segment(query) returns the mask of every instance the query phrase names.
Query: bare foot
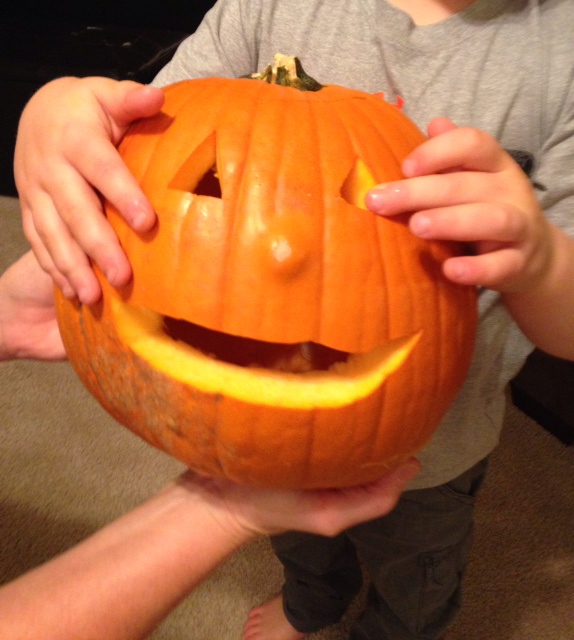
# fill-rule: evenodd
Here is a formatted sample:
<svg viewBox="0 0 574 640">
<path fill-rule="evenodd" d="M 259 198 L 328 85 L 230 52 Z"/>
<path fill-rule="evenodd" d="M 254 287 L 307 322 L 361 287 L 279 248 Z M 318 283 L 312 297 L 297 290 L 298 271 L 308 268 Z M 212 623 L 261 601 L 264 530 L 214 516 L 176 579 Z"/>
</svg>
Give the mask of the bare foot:
<svg viewBox="0 0 574 640">
<path fill-rule="evenodd" d="M 306 634 L 301 633 L 294 629 L 285 616 L 282 604 L 282 597 L 280 594 L 268 602 L 252 610 L 244 627 L 243 636 L 243 640 L 301 640 L 305 638 Z"/>
</svg>

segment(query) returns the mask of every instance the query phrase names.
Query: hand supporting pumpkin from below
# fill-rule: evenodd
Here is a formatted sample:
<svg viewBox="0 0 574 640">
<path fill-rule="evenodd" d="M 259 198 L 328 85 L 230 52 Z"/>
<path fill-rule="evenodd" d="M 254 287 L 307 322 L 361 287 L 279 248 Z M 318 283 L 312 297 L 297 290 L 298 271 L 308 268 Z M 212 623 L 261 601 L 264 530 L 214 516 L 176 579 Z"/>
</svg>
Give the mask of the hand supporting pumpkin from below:
<svg viewBox="0 0 574 640">
<path fill-rule="evenodd" d="M 152 444 L 177 457 L 199 473 L 256 486 L 309 488 L 347 486 L 372 481 L 413 455 L 428 441 L 464 380 L 472 352 L 476 321 L 476 292 L 448 281 L 441 273 L 442 262 L 461 251 L 456 244 L 417 239 L 404 224 L 370 215 L 363 204 L 367 193 L 376 184 L 401 179 L 401 161 L 425 139 L 415 126 L 394 106 L 377 97 L 342 87 L 300 83 L 300 65 L 279 59 L 283 71 L 272 70 L 261 79 L 212 78 L 182 82 L 166 88 L 163 113 L 132 125 L 120 147 L 120 153 L 158 214 L 158 225 L 149 232 L 136 234 L 109 204 L 106 213 L 131 263 L 135 277 L 128 287 L 114 289 L 99 275 L 104 297 L 97 305 L 85 306 L 58 296 L 59 321 L 70 359 L 86 386 L 114 417 Z"/>
</svg>

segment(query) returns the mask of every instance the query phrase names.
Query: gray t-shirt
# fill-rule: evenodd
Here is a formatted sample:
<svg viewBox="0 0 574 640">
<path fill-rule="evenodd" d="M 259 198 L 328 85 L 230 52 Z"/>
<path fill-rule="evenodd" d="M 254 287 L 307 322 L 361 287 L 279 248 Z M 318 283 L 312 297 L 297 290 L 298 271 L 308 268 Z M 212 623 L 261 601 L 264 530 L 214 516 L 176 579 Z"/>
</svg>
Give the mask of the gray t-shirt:
<svg viewBox="0 0 574 640">
<path fill-rule="evenodd" d="M 456 124 L 478 127 L 494 135 L 505 148 L 531 153 L 535 159 L 533 181 L 545 210 L 552 221 L 574 235 L 574 3 L 569 0 L 477 0 L 468 9 L 434 25 L 416 26 L 406 14 L 382 0 L 219 0 L 195 33 L 183 42 L 172 60 L 158 75 L 153 84 L 163 85 L 189 78 L 215 76 L 235 77 L 262 70 L 277 52 L 298 56 L 309 74 L 325 84 L 338 84 L 372 92 L 383 91 L 388 101 L 404 100 L 404 110 L 423 130 L 436 115 L 450 117 Z M 429 445 L 419 455 L 424 470 L 411 486 L 417 488 L 434 486 L 451 480 L 491 452 L 498 442 L 504 411 L 504 389 L 532 348 L 509 317 L 496 292 L 480 291 L 480 324 L 473 362 L 466 383 Z"/>
</svg>

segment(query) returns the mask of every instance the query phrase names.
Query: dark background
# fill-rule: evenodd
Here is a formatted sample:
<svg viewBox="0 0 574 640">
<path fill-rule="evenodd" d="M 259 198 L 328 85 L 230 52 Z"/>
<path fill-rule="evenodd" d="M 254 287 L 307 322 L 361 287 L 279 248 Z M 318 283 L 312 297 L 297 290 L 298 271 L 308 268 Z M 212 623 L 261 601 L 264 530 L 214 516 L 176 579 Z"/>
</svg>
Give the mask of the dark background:
<svg viewBox="0 0 574 640">
<path fill-rule="evenodd" d="M 16 195 L 12 165 L 15 138 L 18 120 L 23 107 L 32 94 L 41 86 L 52 79 L 65 75 L 83 76 L 95 75 L 149 82 L 173 54 L 178 43 L 196 29 L 207 10 L 214 4 L 216 0 L 170 0 L 166 2 L 146 3 L 133 0 L 59 0 L 53 3 L 42 0 L 16 0 L 17 6 L 0 10 L 0 195 Z"/>
</svg>

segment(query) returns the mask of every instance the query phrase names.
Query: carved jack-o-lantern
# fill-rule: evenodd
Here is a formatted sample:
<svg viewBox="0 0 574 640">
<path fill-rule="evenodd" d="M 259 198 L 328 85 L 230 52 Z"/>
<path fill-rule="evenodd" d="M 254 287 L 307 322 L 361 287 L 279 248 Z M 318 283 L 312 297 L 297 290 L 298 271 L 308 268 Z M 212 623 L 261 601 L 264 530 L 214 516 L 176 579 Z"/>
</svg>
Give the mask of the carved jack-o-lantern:
<svg viewBox="0 0 574 640">
<path fill-rule="evenodd" d="M 166 102 L 161 115 L 134 124 L 120 146 L 121 154 L 157 211 L 158 225 L 150 232 L 137 235 L 108 204 L 106 212 L 132 264 L 134 275 L 131 285 L 117 292 L 101 278 L 103 302 L 87 308 L 57 295 L 60 325 L 72 364 L 87 387 L 114 417 L 151 443 L 205 474 L 255 485 L 295 487 L 345 486 L 374 479 L 419 450 L 432 434 L 466 376 L 476 325 L 476 292 L 448 282 L 441 274 L 441 263 L 459 250 L 454 244 L 423 241 L 414 237 L 403 223 L 374 216 L 364 208 L 364 196 L 373 185 L 401 178 L 400 161 L 425 138 L 399 110 L 378 97 L 336 86 L 284 86 L 259 80 L 213 78 L 183 82 L 166 88 Z M 314 83 L 304 76 L 286 84 Z"/>
</svg>

